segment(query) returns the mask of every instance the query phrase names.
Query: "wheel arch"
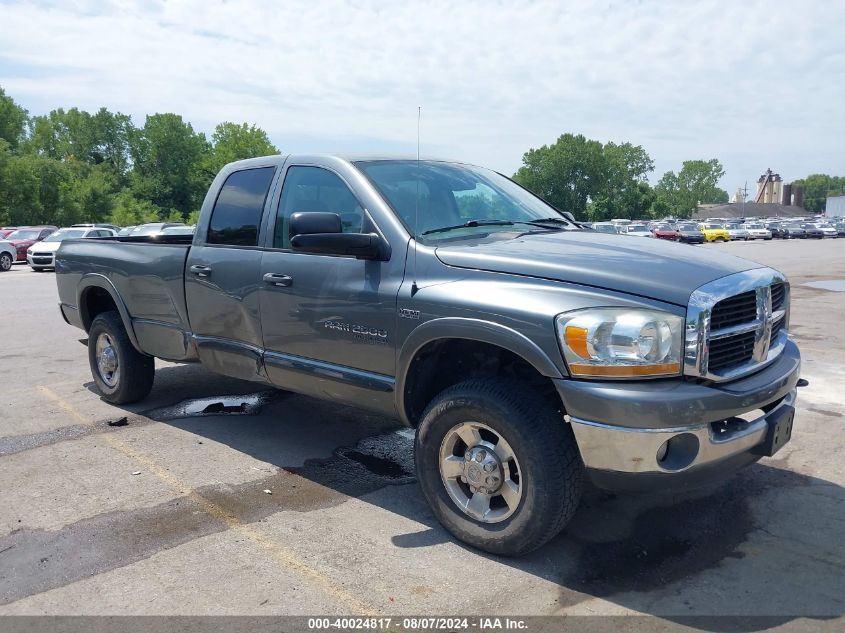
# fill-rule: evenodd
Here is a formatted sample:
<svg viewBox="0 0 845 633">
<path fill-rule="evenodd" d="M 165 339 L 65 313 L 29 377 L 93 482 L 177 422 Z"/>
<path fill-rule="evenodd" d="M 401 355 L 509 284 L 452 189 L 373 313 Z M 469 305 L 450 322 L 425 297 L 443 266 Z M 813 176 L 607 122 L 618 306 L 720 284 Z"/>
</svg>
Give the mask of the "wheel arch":
<svg viewBox="0 0 845 633">
<path fill-rule="evenodd" d="M 443 318 L 426 322 L 411 332 L 398 353 L 395 393 L 397 410 L 403 422 L 415 427 L 427 401 L 446 387 L 469 378 L 471 375 L 462 375 L 460 380 L 448 381 L 441 380 L 433 385 L 427 382 L 435 376 L 435 369 L 431 368 L 429 372 L 422 371 L 423 365 L 432 354 L 452 351 L 491 355 L 497 355 L 501 365 L 507 363 L 509 368 L 528 373 L 528 377 L 562 405 L 551 380 L 566 375 L 556 363 L 535 343 L 521 333 L 500 324 L 479 319 L 461 318 Z"/>
<path fill-rule="evenodd" d="M 86 333 L 90 330 L 91 324 L 97 315 L 110 309 L 115 309 L 119 314 L 130 341 L 135 349 L 143 353 L 139 345 L 132 325 L 132 321 L 128 311 L 116 288 L 108 278 L 98 273 L 91 273 L 84 276 L 79 283 L 77 303 L 81 320 Z"/>
</svg>

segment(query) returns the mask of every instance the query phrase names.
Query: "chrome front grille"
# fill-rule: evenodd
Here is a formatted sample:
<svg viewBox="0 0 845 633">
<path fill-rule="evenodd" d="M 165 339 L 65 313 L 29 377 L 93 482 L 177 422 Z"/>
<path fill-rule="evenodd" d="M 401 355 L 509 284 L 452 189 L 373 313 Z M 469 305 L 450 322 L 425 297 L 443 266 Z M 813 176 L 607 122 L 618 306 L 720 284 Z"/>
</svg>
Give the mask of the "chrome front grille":
<svg viewBox="0 0 845 633">
<path fill-rule="evenodd" d="M 786 342 L 789 312 L 789 286 L 783 275 L 771 269 L 758 269 L 727 276 L 705 285 L 693 292 L 687 314 L 686 344 L 684 374 L 716 381 L 731 380 L 756 371 L 775 359 L 782 351 Z"/>
</svg>

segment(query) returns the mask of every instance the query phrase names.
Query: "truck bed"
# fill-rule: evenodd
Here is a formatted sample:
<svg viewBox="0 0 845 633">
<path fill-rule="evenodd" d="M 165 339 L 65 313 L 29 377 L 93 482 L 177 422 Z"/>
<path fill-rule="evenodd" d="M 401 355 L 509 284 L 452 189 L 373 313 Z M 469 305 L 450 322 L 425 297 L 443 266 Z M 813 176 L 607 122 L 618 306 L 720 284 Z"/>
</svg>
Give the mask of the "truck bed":
<svg viewBox="0 0 845 633">
<path fill-rule="evenodd" d="M 152 355 L 175 360 L 186 359 L 189 354 L 185 335 L 190 329 L 184 289 L 184 270 L 192 236 L 167 236 L 163 238 L 137 237 L 126 237 L 68 240 L 61 245 L 56 256 L 56 273 L 60 302 L 67 319 L 72 321 L 75 313 L 80 322 L 85 316 L 79 306 L 86 292 L 95 287 L 114 290 L 111 294 L 124 304 L 118 309 L 125 309 L 125 315 L 131 315 L 131 336 L 135 337 L 140 348 Z"/>
</svg>

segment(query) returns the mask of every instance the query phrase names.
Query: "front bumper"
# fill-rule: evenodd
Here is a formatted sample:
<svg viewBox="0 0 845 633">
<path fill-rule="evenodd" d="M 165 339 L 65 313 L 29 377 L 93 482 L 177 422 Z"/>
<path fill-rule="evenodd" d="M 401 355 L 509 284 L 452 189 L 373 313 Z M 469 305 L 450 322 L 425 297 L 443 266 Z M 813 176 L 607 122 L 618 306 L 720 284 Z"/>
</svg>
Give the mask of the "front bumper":
<svg viewBox="0 0 845 633">
<path fill-rule="evenodd" d="M 55 265 L 55 254 L 51 253 L 35 253 L 33 254 L 27 254 L 26 261 L 32 267 L 46 267 L 53 268 Z"/>
<path fill-rule="evenodd" d="M 569 417 L 583 461 L 593 482 L 600 487 L 617 490 L 648 490 L 692 487 L 719 480 L 761 457 L 758 447 L 765 441 L 769 426 L 769 421 L 794 405 L 800 369 L 800 355 L 794 343 L 789 341 L 780 357 L 760 372 L 726 384 L 708 384 L 679 379 L 645 382 L 600 382 L 560 379 L 555 382 Z M 690 460 L 658 462 L 658 453 L 668 440 L 676 441 L 681 453 L 686 452 Z M 762 408 L 763 414 L 739 417 Z"/>
</svg>

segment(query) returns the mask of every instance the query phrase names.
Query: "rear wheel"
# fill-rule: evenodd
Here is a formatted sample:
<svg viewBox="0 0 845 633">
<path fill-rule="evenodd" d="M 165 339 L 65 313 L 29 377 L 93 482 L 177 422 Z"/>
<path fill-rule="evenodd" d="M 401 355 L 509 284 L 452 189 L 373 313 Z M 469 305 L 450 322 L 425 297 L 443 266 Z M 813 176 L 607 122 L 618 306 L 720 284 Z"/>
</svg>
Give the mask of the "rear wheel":
<svg viewBox="0 0 845 633">
<path fill-rule="evenodd" d="M 149 394 L 154 380 L 154 358 L 137 352 L 130 340 L 119 315 L 115 310 L 99 314 L 93 321 L 89 331 L 88 349 L 89 363 L 94 381 L 104 400 L 116 404 L 124 404 L 141 400 Z"/>
<path fill-rule="evenodd" d="M 518 555 L 538 548 L 559 533 L 572 517 L 580 501 L 584 470 L 572 431 L 555 407 L 530 388 L 512 382 L 491 379 L 468 381 L 445 390 L 429 405 L 417 430 L 415 449 L 417 472 L 423 493 L 438 519 L 455 537 L 471 545 L 495 554 Z"/>
<path fill-rule="evenodd" d="M 2 252 L 4 253 L 0 253 L 0 271 L 8 271 L 11 269 L 13 261 L 11 256 L 6 252 Z"/>
</svg>

